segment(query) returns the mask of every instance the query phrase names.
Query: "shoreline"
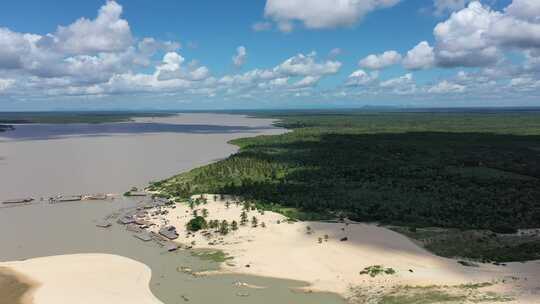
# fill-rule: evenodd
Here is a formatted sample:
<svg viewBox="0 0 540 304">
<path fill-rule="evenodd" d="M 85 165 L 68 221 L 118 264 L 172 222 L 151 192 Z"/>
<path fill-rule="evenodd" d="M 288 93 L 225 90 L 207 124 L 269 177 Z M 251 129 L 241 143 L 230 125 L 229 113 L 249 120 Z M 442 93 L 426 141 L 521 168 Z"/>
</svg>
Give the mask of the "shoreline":
<svg viewBox="0 0 540 304">
<path fill-rule="evenodd" d="M 148 266 L 136 261 L 122 256 L 106 254 L 91 254 L 76 254 L 42 257 L 20 261 L 0 263 L 0 269 L 4 268 L 27 277 L 35 283 L 30 299 L 21 304 L 30 304 L 34 303 L 45 304 L 70 303 L 129 303 L 162 304 L 152 293 L 150 289 L 151 270 Z"/>
<path fill-rule="evenodd" d="M 457 260 L 437 256 L 420 247 L 405 236 L 383 227 L 362 223 L 288 222 L 284 216 L 268 211 L 248 210 L 248 218 L 258 217 L 259 226 L 253 228 L 250 223 L 224 235 L 211 229 L 204 229 L 198 232 L 190 232 L 185 229 L 187 222 L 193 218 L 193 213 L 202 214 L 205 208 L 208 220 L 218 219 L 238 222 L 243 207 L 227 198 L 223 201 L 214 201 L 215 195 L 204 195 L 205 201 L 191 209 L 187 203 L 178 203 L 165 215 L 147 219 L 157 225 L 150 229 L 156 233 L 162 225 L 171 225 L 176 228 L 179 236 L 176 242 L 189 249 L 211 251 L 222 251 L 227 254 L 219 270 L 199 273 L 203 275 L 242 274 L 273 278 L 294 280 L 307 283 L 305 287 L 297 288 L 302 292 L 333 292 L 345 299 L 352 299 L 355 288 L 369 293 L 373 290 L 387 292 L 406 286 L 428 287 L 437 286 L 446 291 L 461 292 L 469 286 L 483 286 L 477 290 L 479 297 L 491 292 L 518 299 L 518 303 L 536 303 L 531 301 L 522 300 L 521 296 L 530 293 L 540 298 L 540 291 L 533 286 L 540 286 L 540 261 L 532 261 L 525 263 L 507 263 L 506 267 L 482 263 L 477 267 L 468 267 L 459 264 Z M 375 277 L 361 274 L 362 270 L 376 265 L 392 270 L 396 274 L 388 275 L 382 274 Z M 520 290 L 516 295 L 512 290 Z M 195 195 L 194 200 L 201 199 Z M 262 221 L 265 227 L 261 228 Z"/>
</svg>

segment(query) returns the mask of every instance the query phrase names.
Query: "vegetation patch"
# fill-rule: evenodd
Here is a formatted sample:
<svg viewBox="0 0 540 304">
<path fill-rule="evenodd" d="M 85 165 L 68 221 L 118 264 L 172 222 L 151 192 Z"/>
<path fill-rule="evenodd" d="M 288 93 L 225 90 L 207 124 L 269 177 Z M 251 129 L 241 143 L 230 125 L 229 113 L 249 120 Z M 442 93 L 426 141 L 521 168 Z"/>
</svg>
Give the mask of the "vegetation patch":
<svg viewBox="0 0 540 304">
<path fill-rule="evenodd" d="M 204 229 L 208 228 L 208 224 L 206 220 L 203 216 L 196 216 L 187 223 L 186 226 L 187 230 L 194 232 Z"/>
<path fill-rule="evenodd" d="M 192 250 L 192 255 L 202 259 L 212 261 L 218 263 L 226 262 L 226 261 L 234 259 L 232 258 L 234 257 L 228 256 L 225 252 L 218 250 L 194 250 L 193 252 Z"/>
<path fill-rule="evenodd" d="M 427 249 L 436 254 L 441 256 L 455 258 L 466 258 L 485 263 L 491 262 L 499 264 L 512 261 L 523 261 L 540 259 L 540 230 L 534 230 L 526 234 L 517 233 L 511 234 L 496 233 L 490 230 L 471 230 L 428 228 L 413 228 L 392 226 L 391 229 L 403 234 L 417 241 Z M 466 263 L 471 263 L 463 261 L 462 265 L 467 266 Z"/>
<path fill-rule="evenodd" d="M 521 228 L 537 228 L 540 218 L 540 154 L 534 149 L 540 141 L 540 113 L 533 112 L 499 113 L 484 112 L 468 113 L 382 113 L 349 111 L 345 112 L 284 112 L 258 115 L 280 119 L 280 125 L 293 130 L 287 134 L 239 139 L 231 142 L 240 147 L 240 151 L 226 159 L 153 184 L 150 188 L 172 197 L 186 198 L 196 193 L 225 193 L 240 197 L 267 210 L 277 211 L 293 219 L 331 219 L 346 217 L 355 220 L 421 228 L 428 227 L 459 228 L 465 230 L 492 231 L 509 233 Z M 468 258 L 507 261 L 537 258 L 538 244 L 536 240 L 514 242 L 499 236 L 496 242 L 466 242 L 436 241 L 426 243 L 426 248 L 445 256 L 460 255 Z"/>
<path fill-rule="evenodd" d="M 392 268 L 386 268 L 381 265 L 374 265 L 365 268 L 359 273 L 362 275 L 368 275 L 372 277 L 375 277 L 379 275 L 392 275 L 396 273 L 396 271 Z"/>
<path fill-rule="evenodd" d="M 474 303 L 501 303 L 514 300 L 510 296 L 482 290 L 493 285 L 492 283 L 480 283 L 478 284 L 470 284 L 454 286 L 397 286 L 374 290 L 370 287 L 359 287 L 351 289 L 351 295 L 349 302 L 355 304 L 451 304 Z"/>
</svg>

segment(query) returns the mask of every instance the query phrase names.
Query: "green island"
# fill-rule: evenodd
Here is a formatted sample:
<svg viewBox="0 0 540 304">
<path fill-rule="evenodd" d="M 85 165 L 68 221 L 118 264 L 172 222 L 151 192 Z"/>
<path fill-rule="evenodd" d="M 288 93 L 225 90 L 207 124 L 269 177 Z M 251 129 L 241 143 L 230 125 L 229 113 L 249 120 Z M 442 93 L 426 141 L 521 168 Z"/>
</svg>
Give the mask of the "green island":
<svg viewBox="0 0 540 304">
<path fill-rule="evenodd" d="M 497 262 L 533 260 L 540 258 L 540 159 L 540 113 L 532 111 L 485 112 L 394 112 L 336 111 L 254 112 L 249 115 L 277 119 L 277 124 L 292 131 L 281 135 L 238 139 L 231 142 L 239 147 L 239 152 L 221 161 L 151 184 L 150 190 L 158 190 L 165 196 L 186 198 L 195 193 L 223 193 L 240 196 L 261 208 L 279 212 L 293 219 L 306 220 L 325 220 L 343 218 L 385 225 L 418 241 L 428 249 L 439 255 Z"/>
</svg>

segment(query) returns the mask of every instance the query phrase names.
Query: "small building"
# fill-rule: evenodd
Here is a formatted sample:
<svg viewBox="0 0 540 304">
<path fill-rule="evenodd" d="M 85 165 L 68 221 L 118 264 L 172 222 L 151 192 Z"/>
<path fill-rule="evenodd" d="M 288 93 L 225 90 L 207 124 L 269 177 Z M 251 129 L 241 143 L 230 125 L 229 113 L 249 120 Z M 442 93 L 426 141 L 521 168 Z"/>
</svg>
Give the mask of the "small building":
<svg viewBox="0 0 540 304">
<path fill-rule="evenodd" d="M 159 230 L 159 234 L 171 240 L 177 239 L 179 236 L 179 234 L 177 232 L 175 227 L 173 226 L 165 226 Z"/>
</svg>

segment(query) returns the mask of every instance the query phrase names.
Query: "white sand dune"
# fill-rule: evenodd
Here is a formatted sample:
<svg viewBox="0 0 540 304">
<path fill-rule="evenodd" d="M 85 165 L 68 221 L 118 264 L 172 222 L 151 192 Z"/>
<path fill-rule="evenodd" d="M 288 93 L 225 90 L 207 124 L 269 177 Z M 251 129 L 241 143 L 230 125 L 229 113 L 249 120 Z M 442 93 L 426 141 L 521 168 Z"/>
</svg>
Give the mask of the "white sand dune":
<svg viewBox="0 0 540 304">
<path fill-rule="evenodd" d="M 214 248 L 223 250 L 235 258 L 222 266 L 223 270 L 239 273 L 300 280 L 311 283 L 310 290 L 337 292 L 345 296 L 351 286 L 371 286 L 375 287 L 403 285 L 454 285 L 498 281 L 507 281 L 490 288 L 495 291 L 502 290 L 520 294 L 518 303 L 540 303 L 540 262 L 518 263 L 509 263 L 506 267 L 484 264 L 479 267 L 466 267 L 459 264 L 454 260 L 436 256 L 421 248 L 404 236 L 382 227 L 374 225 L 355 223 L 346 224 L 340 223 L 304 222 L 287 223 L 282 215 L 267 211 L 263 215 L 256 211 L 249 211 L 249 220 L 255 215 L 260 223 L 264 222 L 266 226 L 254 228 L 249 224 L 225 236 L 214 233 L 210 239 L 199 233 L 186 237 L 185 225 L 192 217 L 192 210 L 185 204 L 179 204 L 176 209 L 171 209 L 166 216 L 152 219 L 159 225 L 166 223 L 176 226 L 180 234 L 179 242 L 186 244 L 194 243 L 195 248 Z M 208 203 L 196 207 L 200 215 L 204 207 L 209 213 L 208 219 L 215 219 L 239 222 L 242 206 L 232 203 L 228 209 L 222 201 L 214 201 L 214 195 L 206 195 Z M 364 268 L 373 265 L 383 265 L 397 270 L 397 275 L 372 278 L 358 273 Z M 348 241 L 340 241 L 343 237 L 348 237 Z M 324 241 L 326 234 L 329 241 Z M 324 240 L 319 244 L 319 237 Z"/>
<path fill-rule="evenodd" d="M 151 275 L 151 269 L 142 263 L 120 256 L 101 254 L 76 254 L 74 255 L 67 255 L 38 258 L 21 261 L 0 263 L 0 267 L 6 267 L 15 271 L 37 283 L 37 287 L 31 296 L 33 297 L 31 304 L 56 304 L 65 303 L 88 304 L 163 304 L 151 292 L 149 286 Z"/>
</svg>

